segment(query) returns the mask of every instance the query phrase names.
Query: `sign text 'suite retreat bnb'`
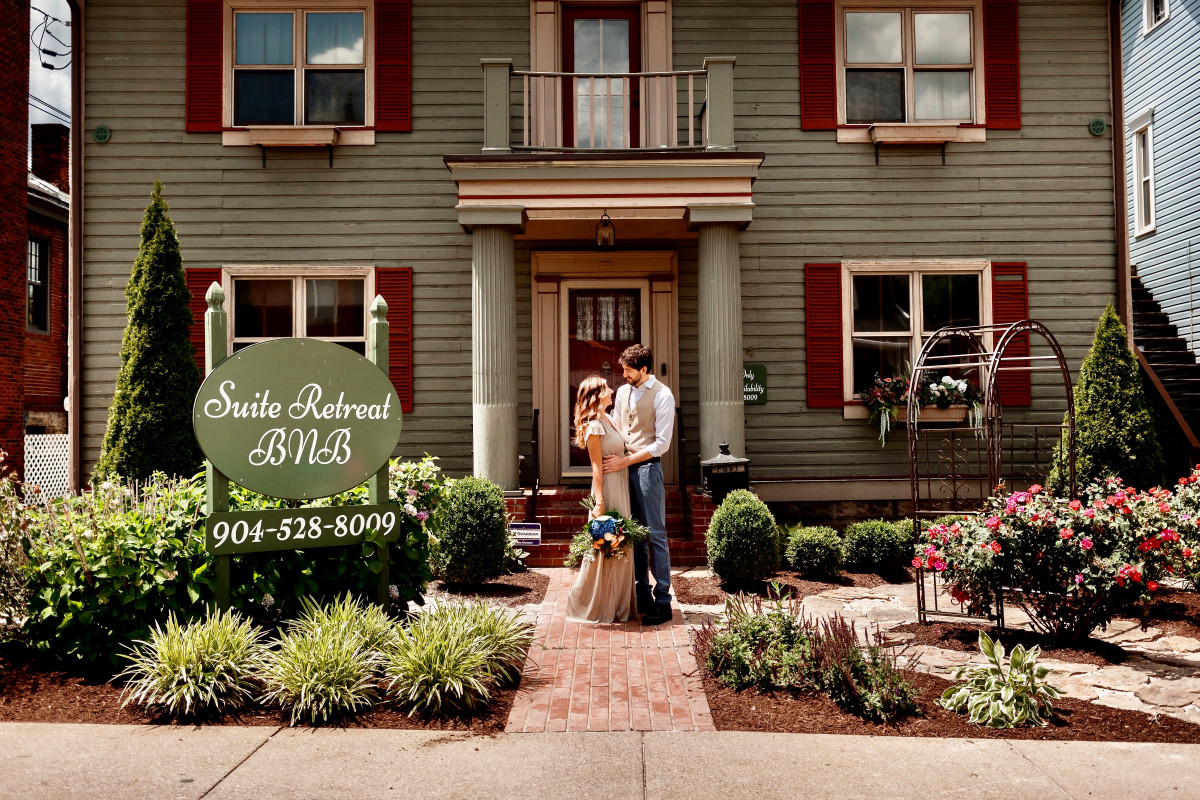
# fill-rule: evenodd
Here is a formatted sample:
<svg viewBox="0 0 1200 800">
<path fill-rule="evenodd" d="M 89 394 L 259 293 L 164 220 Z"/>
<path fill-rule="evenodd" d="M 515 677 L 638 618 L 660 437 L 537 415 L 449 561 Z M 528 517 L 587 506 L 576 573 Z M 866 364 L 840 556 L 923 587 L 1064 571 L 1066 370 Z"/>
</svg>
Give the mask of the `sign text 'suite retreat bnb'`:
<svg viewBox="0 0 1200 800">
<path fill-rule="evenodd" d="M 208 462 L 208 512 L 205 545 L 218 557 L 218 603 L 228 606 L 229 554 L 336 546 L 362 542 L 369 531 L 377 531 L 388 542 L 400 536 L 403 510 L 388 497 L 388 462 L 402 431 L 400 401 L 385 371 L 388 362 L 386 305 L 380 297 L 371 306 L 367 359 L 338 344 L 307 338 L 285 338 L 263 342 L 227 355 L 224 291 L 214 283 L 206 295 L 206 378 L 198 391 L 193 411 L 194 432 Z M 369 481 L 370 504 L 228 512 L 228 480 L 262 495 L 306 502 L 338 494 Z M 380 582 L 380 600 L 387 599 L 387 558 Z"/>
</svg>

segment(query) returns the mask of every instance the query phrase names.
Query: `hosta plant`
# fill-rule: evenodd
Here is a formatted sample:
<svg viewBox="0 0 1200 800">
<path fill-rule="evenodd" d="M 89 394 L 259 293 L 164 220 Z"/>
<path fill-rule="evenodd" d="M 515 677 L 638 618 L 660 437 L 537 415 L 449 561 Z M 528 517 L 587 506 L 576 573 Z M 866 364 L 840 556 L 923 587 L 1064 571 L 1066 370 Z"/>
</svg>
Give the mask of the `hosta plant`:
<svg viewBox="0 0 1200 800">
<path fill-rule="evenodd" d="M 376 673 L 381 663 L 381 655 L 369 647 L 354 625 L 343 623 L 317 627 L 294 626 L 279 637 L 278 647 L 268 653 L 262 676 L 266 689 L 262 699 L 278 704 L 289 711 L 292 726 L 301 721 L 324 722 L 371 707 L 377 696 Z"/>
<path fill-rule="evenodd" d="M 971 722 L 994 728 L 1008 728 L 1024 725 L 1044 726 L 1053 714 L 1053 701 L 1061 697 L 1061 691 L 1044 680 L 1050 670 L 1038 663 L 1040 648 L 1036 646 L 1027 651 L 1020 645 L 1015 647 L 1009 659 L 1008 670 L 1004 668 L 1005 648 L 982 631 L 979 635 L 979 647 L 989 664 L 961 666 L 952 675 L 958 683 L 945 691 L 939 701 L 942 706 L 952 711 L 968 713 Z"/>
<path fill-rule="evenodd" d="M 264 632 L 231 610 L 209 616 L 203 621 L 182 625 L 172 612 L 163 626 L 155 625 L 148 640 L 140 640 L 129 646 L 125 656 L 131 663 L 117 678 L 127 680 L 122 696 L 122 706 L 129 703 L 160 708 L 177 717 L 238 707 L 255 693 L 255 677 L 264 665 Z"/>
</svg>

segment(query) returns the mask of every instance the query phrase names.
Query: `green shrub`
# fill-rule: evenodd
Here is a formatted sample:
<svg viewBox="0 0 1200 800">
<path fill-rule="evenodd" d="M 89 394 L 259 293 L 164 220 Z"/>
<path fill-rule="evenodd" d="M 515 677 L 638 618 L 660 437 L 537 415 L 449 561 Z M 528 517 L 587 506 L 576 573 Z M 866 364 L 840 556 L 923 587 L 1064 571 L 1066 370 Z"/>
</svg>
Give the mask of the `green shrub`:
<svg viewBox="0 0 1200 800">
<path fill-rule="evenodd" d="M 475 477 L 468 477 L 453 481 L 437 514 L 438 567 L 445 581 L 459 583 L 479 583 L 504 574 L 508 543 L 507 516 L 501 489 L 486 479 Z"/>
<path fill-rule="evenodd" d="M 1162 451 L 1155 430 L 1152 410 L 1144 392 L 1138 361 L 1127 345 L 1126 331 L 1110 303 L 1100 318 L 1091 349 L 1082 363 L 1074 393 L 1076 437 L 1076 475 L 1078 488 L 1111 477 L 1121 477 L 1128 485 L 1141 488 L 1162 485 L 1165 469 Z M 1047 481 L 1047 488 L 1058 495 L 1068 492 L 1067 460 L 1064 441 L 1060 440 L 1056 452 L 1055 466 Z"/>
<path fill-rule="evenodd" d="M 382 608 L 374 604 L 366 603 L 348 593 L 327 604 L 322 605 L 307 597 L 301 599 L 302 614 L 293 624 L 295 630 L 307 631 L 316 634 L 325 629 L 344 626 L 362 638 L 364 648 L 381 652 L 393 645 L 397 637 L 397 625 Z"/>
<path fill-rule="evenodd" d="M 1045 680 L 1049 670 L 1037 663 L 1041 650 L 1036 646 L 1027 652 L 1020 644 L 1012 651 L 1008 672 L 1004 670 L 1004 648 L 981 631 L 979 635 L 979 647 L 989 664 L 958 667 L 953 674 L 954 680 L 962 682 L 948 688 L 939 700 L 941 706 L 956 712 L 968 711 L 971 722 L 994 728 L 1009 728 L 1025 724 L 1044 726 L 1054 713 L 1052 701 L 1061 697 L 1061 692 Z"/>
<path fill-rule="evenodd" d="M 747 490 L 735 490 L 727 496 L 713 515 L 706 537 L 709 563 L 713 570 L 725 581 L 734 582 L 761 580 L 775 571 L 779 562 L 778 543 L 774 518 L 767 506 L 755 495 Z"/>
<path fill-rule="evenodd" d="M 851 524 L 846 528 L 843 538 L 844 560 L 847 567 L 862 572 L 879 572 L 886 573 L 895 571 L 912 560 L 912 546 L 905 547 L 905 541 L 900 537 L 896 523 L 884 520 L 870 520 Z"/>
<path fill-rule="evenodd" d="M 174 476 L 192 476 L 203 459 L 192 429 L 192 403 L 201 379 L 189 333 L 193 321 L 179 243 L 162 194 L 162 184 L 156 179 L 141 227 L 141 245 L 126 286 L 127 320 L 120 355 L 121 362 L 95 477 L 96 482 L 106 479 L 145 480 L 158 471 Z"/>
<path fill-rule="evenodd" d="M 442 605 L 418 615 L 412 623 L 400 630 L 397 644 L 387 653 L 384 672 L 388 680 L 388 692 L 412 713 L 470 712 L 487 703 L 495 687 L 516 680 L 532 638 L 532 626 L 521 621 L 518 614 L 494 609 L 481 602 Z"/>
<path fill-rule="evenodd" d="M 132 702 L 143 706 L 160 707 L 173 716 L 179 717 L 239 707 L 254 694 L 256 677 L 265 664 L 264 632 L 233 611 L 211 615 L 204 621 L 181 625 L 174 613 L 170 613 L 164 626 L 155 625 L 149 640 L 139 641 L 130 646 L 125 657 L 132 663 L 117 677 L 128 681 L 122 693 L 122 706 Z"/>
<path fill-rule="evenodd" d="M 842 544 L 837 532 L 832 528 L 820 526 L 808 527 L 796 526 L 787 533 L 784 562 L 791 568 L 805 575 L 824 578 L 835 577 L 840 574 L 842 562 Z"/>
<path fill-rule="evenodd" d="M 263 699 L 278 704 L 290 713 L 290 721 L 293 726 L 299 721 L 324 722 L 368 708 L 377 698 L 376 673 L 382 663 L 382 655 L 370 648 L 354 625 L 343 622 L 319 627 L 296 625 L 279 637 L 276 648 L 268 652 L 262 678 L 266 688 Z"/>
<path fill-rule="evenodd" d="M 5 469 L 6 454 L 0 449 L 0 640 L 15 631 L 23 622 L 26 616 L 28 596 L 27 554 L 28 532 L 30 517 L 21 496 L 17 472 Z"/>
</svg>

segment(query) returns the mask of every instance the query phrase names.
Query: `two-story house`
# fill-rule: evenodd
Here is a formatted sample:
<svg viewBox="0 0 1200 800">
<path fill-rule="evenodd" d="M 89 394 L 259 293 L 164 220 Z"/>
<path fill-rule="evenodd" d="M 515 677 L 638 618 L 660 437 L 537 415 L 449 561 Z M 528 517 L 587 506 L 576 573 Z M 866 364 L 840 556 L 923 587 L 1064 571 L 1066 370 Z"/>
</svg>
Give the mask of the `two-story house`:
<svg viewBox="0 0 1200 800">
<path fill-rule="evenodd" d="M 685 449 L 675 446 L 664 461 L 668 482 L 697 483 L 700 462 L 725 442 L 750 459 L 755 489 L 779 503 L 892 503 L 909 497 L 908 451 L 899 441 L 882 449 L 858 396 L 878 374 L 904 373 L 928 334 L 944 325 L 1004 323 L 1032 316 L 1050 327 L 1077 368 L 1105 303 L 1120 292 L 1123 245 L 1114 214 L 1123 186 L 1113 178 L 1111 5 L 1099 0 L 754 0 L 750 2 L 506 0 L 443 2 L 428 0 L 87 0 L 84 19 L 84 254 L 79 462 L 85 475 L 98 454 L 118 362 L 126 277 L 137 246 L 138 220 L 155 176 L 163 181 L 200 311 L 203 291 L 214 279 L 226 288 L 233 349 L 274 336 L 317 335 L 362 350 L 370 297 L 385 297 L 393 327 L 391 375 L 405 404 L 403 455 L 436 454 L 450 473 L 481 473 L 508 489 L 570 486 L 582 477 L 583 456 L 569 447 L 572 386 L 597 371 L 619 381 L 618 354 L 632 341 L 651 345 L 660 377 L 676 390 Z M 1058 425 L 1063 407 L 1052 377 L 1034 374 L 1005 383 L 1005 418 Z M 766 403 L 746 404 L 742 378 L 744 365 L 764 368 Z M 100 125 L 112 133 L 101 143 L 90 133 Z"/>
</svg>

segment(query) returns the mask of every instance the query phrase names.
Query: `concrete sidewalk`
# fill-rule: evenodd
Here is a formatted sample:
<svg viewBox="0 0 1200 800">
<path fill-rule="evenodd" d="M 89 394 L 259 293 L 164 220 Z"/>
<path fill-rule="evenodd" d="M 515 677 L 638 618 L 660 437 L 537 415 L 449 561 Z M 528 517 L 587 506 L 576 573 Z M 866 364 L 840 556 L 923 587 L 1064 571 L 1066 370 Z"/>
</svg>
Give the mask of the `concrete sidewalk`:
<svg viewBox="0 0 1200 800">
<path fill-rule="evenodd" d="M 412 798 L 600 798 L 610 800 L 661 798 L 811 798 L 850 799 L 971 797 L 975 800 L 1022 798 L 1200 798 L 1200 745 L 1033 742 L 717 732 L 643 732 L 506 734 L 488 737 L 435 732 L 218 727 L 194 728 L 22 723 L 0 723 L 0 798 L 228 799 L 397 797 Z"/>
</svg>

